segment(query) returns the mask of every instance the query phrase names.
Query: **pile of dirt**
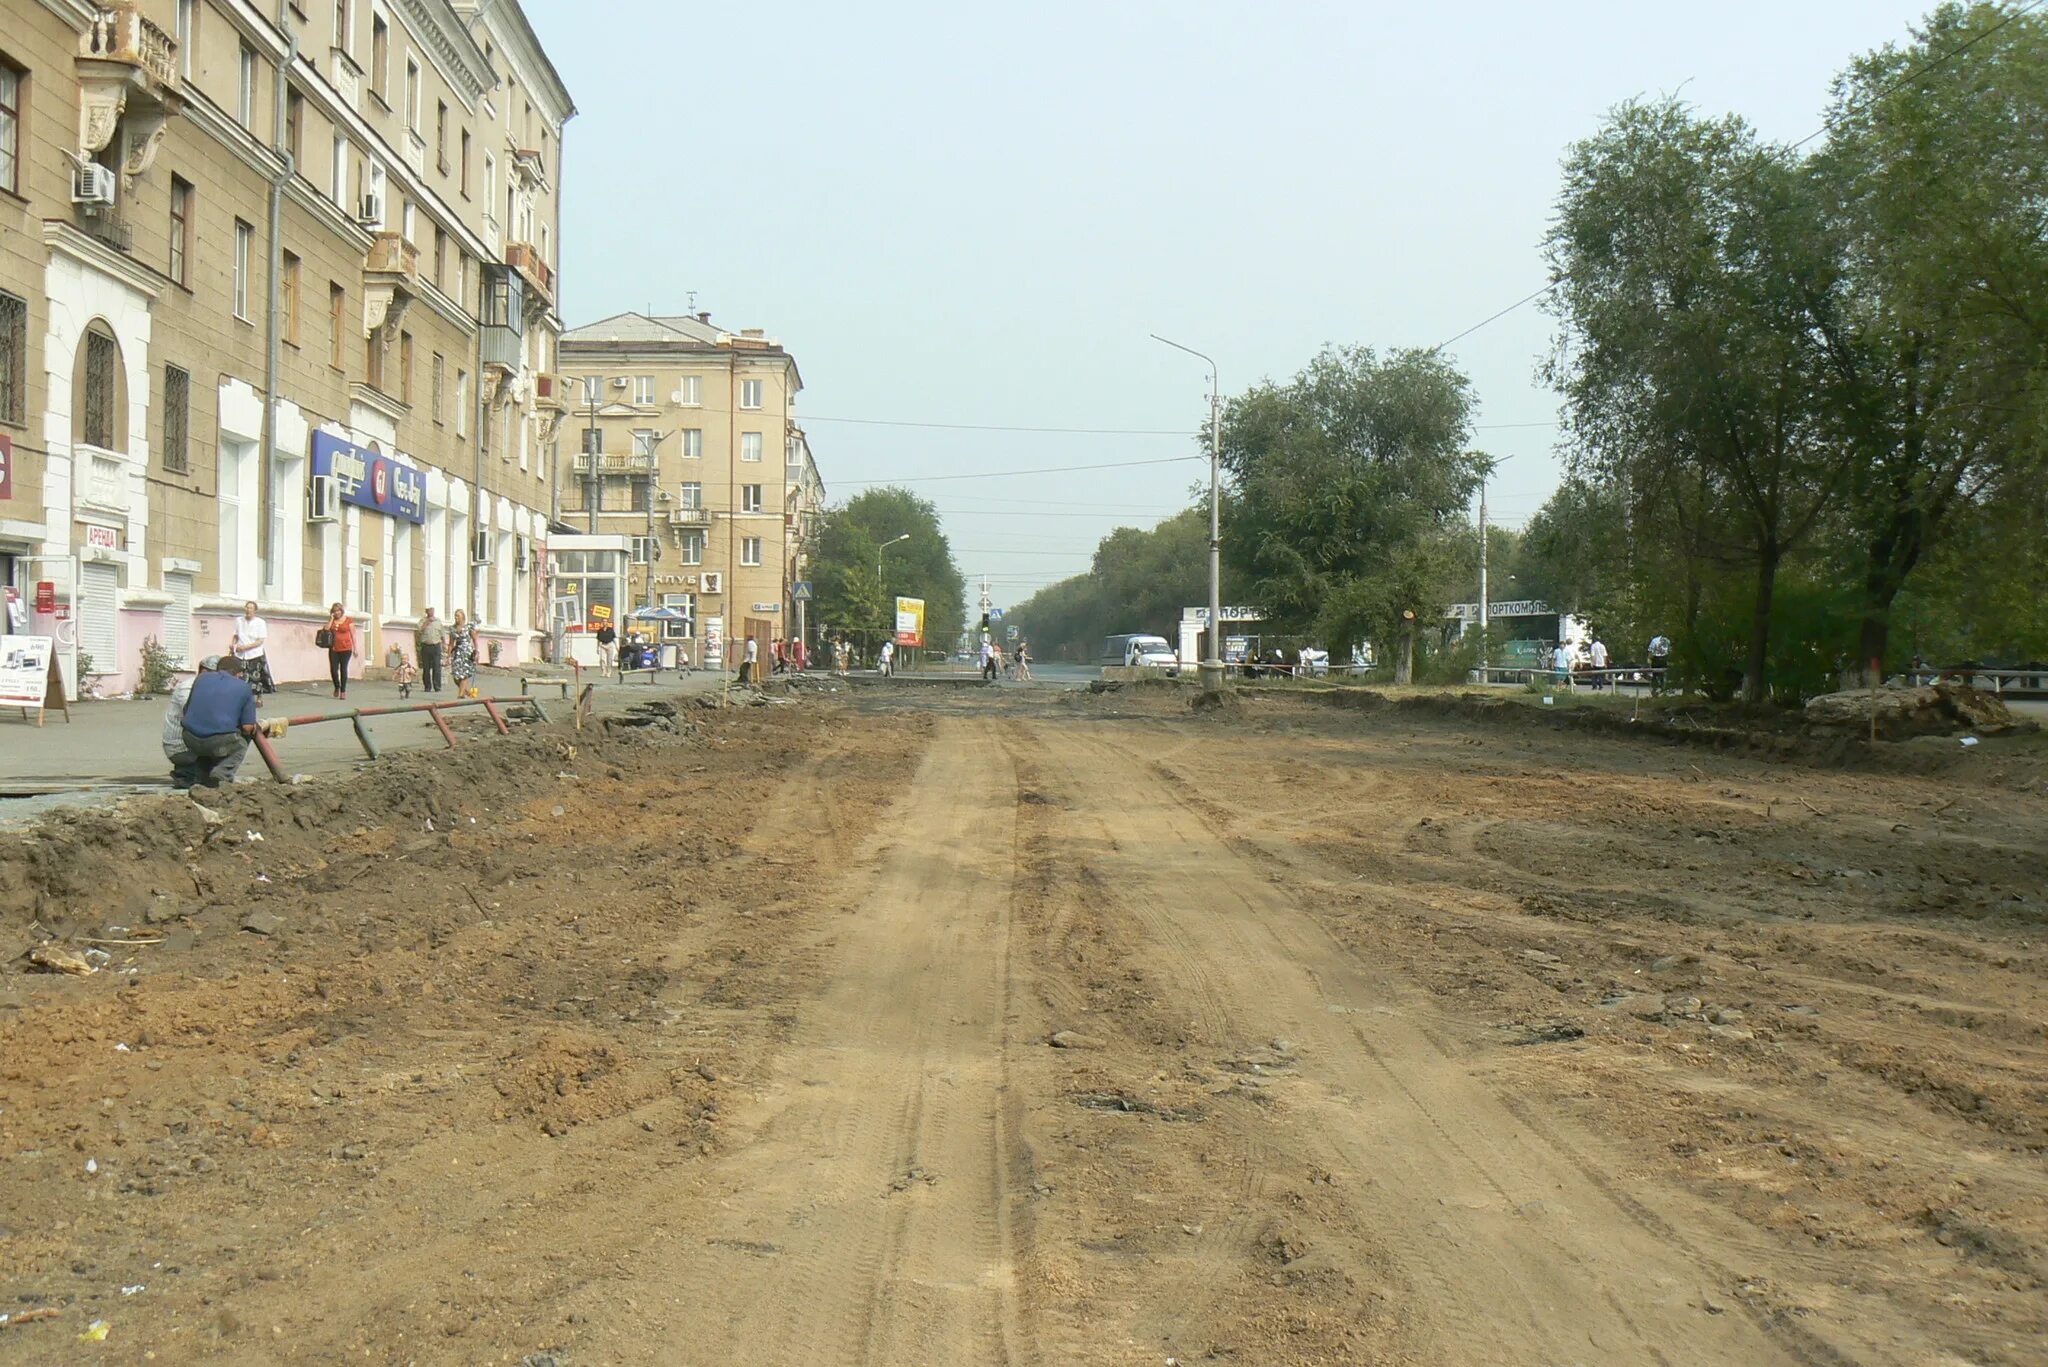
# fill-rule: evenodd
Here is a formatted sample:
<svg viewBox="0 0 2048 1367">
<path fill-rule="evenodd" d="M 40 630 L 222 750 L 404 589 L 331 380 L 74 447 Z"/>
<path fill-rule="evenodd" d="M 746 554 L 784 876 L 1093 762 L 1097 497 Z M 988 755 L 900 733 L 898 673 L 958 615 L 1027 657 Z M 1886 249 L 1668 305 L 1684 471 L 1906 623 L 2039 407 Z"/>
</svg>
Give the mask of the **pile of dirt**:
<svg viewBox="0 0 2048 1367">
<path fill-rule="evenodd" d="M 1876 735 L 1885 740 L 1900 740 L 1923 735 L 1952 735 L 1964 732 L 1995 734 L 2034 727 L 2015 717 L 2001 698 L 1966 685 L 1941 682 L 1932 685 L 1844 691 L 1814 697 L 1805 706 L 1806 721 L 1820 727 L 1853 727 L 1868 734 L 1874 714 Z"/>
</svg>

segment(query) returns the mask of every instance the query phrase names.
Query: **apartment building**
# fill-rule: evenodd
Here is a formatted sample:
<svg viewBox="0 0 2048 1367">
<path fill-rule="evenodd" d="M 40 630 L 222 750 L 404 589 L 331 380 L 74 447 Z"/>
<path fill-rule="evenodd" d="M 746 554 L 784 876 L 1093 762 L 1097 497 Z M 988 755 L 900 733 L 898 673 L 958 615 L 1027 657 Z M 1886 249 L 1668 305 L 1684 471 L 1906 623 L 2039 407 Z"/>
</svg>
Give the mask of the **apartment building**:
<svg viewBox="0 0 2048 1367">
<path fill-rule="evenodd" d="M 0 579 L 10 592 L 11 629 L 75 639 L 103 689 L 131 686 L 148 637 L 185 662 L 226 648 L 230 620 L 252 599 L 270 622 L 273 670 L 284 679 L 325 675 L 311 636 L 332 601 L 350 608 L 370 662 L 404 644 L 422 608 L 470 610 L 502 660 L 534 655 L 546 620 L 539 561 L 551 502 L 552 448 L 564 405 L 554 369 L 561 326 L 555 309 L 562 129 L 575 107 L 515 0 L 20 0 L 0 38 L 0 539 Z"/>
<path fill-rule="evenodd" d="M 627 604 L 594 604 L 619 614 L 662 606 L 680 615 L 662 623 L 664 638 L 683 644 L 693 662 L 736 664 L 741 654 L 724 643 L 743 636 L 766 642 L 803 634 L 805 605 L 795 594 L 826 493 L 794 406 L 803 382 L 794 356 L 761 329 L 728 330 L 712 323 L 709 313 L 673 316 L 627 313 L 571 329 L 562 336 L 561 365 L 576 398 L 565 423 L 559 521 L 592 533 L 628 536 L 632 548 Z M 589 601 L 569 613 L 590 623 Z M 576 592 L 602 591 L 595 583 Z"/>
</svg>

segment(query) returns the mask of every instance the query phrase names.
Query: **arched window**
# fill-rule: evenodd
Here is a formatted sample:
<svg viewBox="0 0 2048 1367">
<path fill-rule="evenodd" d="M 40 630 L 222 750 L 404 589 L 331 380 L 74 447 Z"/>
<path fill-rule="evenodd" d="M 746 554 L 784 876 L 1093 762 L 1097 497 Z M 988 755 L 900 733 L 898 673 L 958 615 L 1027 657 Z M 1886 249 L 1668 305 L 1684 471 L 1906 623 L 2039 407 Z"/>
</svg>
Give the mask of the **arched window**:
<svg viewBox="0 0 2048 1367">
<path fill-rule="evenodd" d="M 81 341 L 74 369 L 73 441 L 113 451 L 126 449 L 126 414 L 125 371 L 118 342 L 105 324 L 97 320 L 88 326 Z"/>
</svg>

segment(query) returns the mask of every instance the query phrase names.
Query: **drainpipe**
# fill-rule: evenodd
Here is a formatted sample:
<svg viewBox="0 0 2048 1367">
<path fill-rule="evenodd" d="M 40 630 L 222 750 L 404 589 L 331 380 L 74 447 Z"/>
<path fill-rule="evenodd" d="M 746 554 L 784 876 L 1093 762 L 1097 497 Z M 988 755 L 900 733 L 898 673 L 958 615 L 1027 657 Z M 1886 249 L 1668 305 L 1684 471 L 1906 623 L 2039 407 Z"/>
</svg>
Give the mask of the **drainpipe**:
<svg viewBox="0 0 2048 1367">
<path fill-rule="evenodd" d="M 479 312 L 477 317 L 475 359 L 477 382 L 473 398 L 475 442 L 472 525 L 470 531 L 471 546 L 465 548 L 465 561 L 468 565 L 465 597 L 469 610 L 471 623 L 475 624 L 481 617 L 481 567 L 474 564 L 476 538 L 485 531 L 488 504 L 484 488 L 485 456 L 487 436 L 485 422 L 489 407 L 484 365 L 484 341 L 485 329 L 482 303 L 485 286 L 484 271 L 479 269 Z"/>
<path fill-rule="evenodd" d="M 259 596 L 273 596 L 278 592 L 278 557 L 274 531 L 277 513 L 275 488 L 277 377 L 280 361 L 280 293 L 282 261 L 282 203 L 285 187 L 295 173 L 295 160 L 286 143 L 286 116 L 289 75 L 298 55 L 298 39 L 289 22 L 285 0 L 279 0 L 277 23 L 286 40 L 286 52 L 274 80 L 273 145 L 281 159 L 279 168 L 271 177 L 268 201 L 268 244 L 269 262 L 266 310 L 266 346 L 259 474 L 262 516 L 258 529 L 262 584 Z"/>
</svg>

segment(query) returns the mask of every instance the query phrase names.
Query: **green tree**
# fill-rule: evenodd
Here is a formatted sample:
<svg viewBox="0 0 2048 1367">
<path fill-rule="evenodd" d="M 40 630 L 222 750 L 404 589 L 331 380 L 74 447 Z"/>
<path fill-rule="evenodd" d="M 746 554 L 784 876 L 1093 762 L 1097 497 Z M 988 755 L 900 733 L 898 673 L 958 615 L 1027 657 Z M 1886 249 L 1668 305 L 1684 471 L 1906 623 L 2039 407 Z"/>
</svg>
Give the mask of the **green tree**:
<svg viewBox="0 0 2048 1367">
<path fill-rule="evenodd" d="M 1243 597 L 1263 605 L 1275 626 L 1318 635 L 1335 651 L 1369 638 L 1389 652 L 1402 637 L 1404 610 L 1425 624 L 1439 619 L 1460 561 L 1457 530 L 1476 491 L 1486 460 L 1467 449 L 1472 402 L 1468 380 L 1438 353 L 1408 349 L 1380 356 L 1367 347 L 1328 348 L 1287 384 L 1265 383 L 1228 402 L 1220 453 L 1229 484 L 1224 530 L 1226 556 Z"/>
<path fill-rule="evenodd" d="M 1829 139 L 1810 166 L 1842 250 L 1841 301 L 1814 314 L 1825 337 L 1826 397 L 1836 439 L 1855 456 L 1842 527 L 1861 597 L 1856 663 L 1886 658 L 1894 603 L 1925 556 L 1958 524 L 1967 529 L 1990 525 L 1971 510 L 1989 499 L 2023 495 L 2040 467 L 2037 418 L 2048 387 L 2048 233 L 2043 233 L 2043 168 L 2048 166 L 2048 14 L 2015 14 L 2008 6 L 1943 4 L 1908 44 L 1887 46 L 1857 59 L 1834 86 Z"/>
<path fill-rule="evenodd" d="M 867 490 L 827 513 L 811 568 L 820 620 L 830 626 L 881 632 L 892 626 L 895 596 L 922 598 L 926 605 L 926 639 L 931 646 L 948 649 L 964 626 L 964 584 L 933 504 L 906 490 L 894 486 Z"/>
<path fill-rule="evenodd" d="M 1135 631 L 1157 632 L 1173 641 L 1182 609 L 1205 601 L 1207 577 L 1207 518 L 1204 510 L 1188 509 L 1148 529 L 1117 528 L 1099 542 L 1089 572 L 1047 586 L 1010 610 L 1006 618 L 1041 657 L 1093 660 L 1105 635 Z"/>
<path fill-rule="evenodd" d="M 1673 99 L 1625 104 L 1566 159 L 1565 186 L 1546 248 L 1555 287 L 1547 303 L 1563 327 L 1545 374 L 1565 395 L 1573 474 L 1667 495 L 1672 522 L 1690 526 L 1695 550 L 1745 559 L 1754 575 L 1743 690 L 1753 702 L 1767 694 L 1773 605 L 1780 568 L 1815 532 L 1843 486 L 1851 460 L 1831 437 L 1820 393 L 1838 271 L 1818 197 L 1790 153 L 1762 142 L 1740 119 L 1702 120 Z"/>
</svg>

